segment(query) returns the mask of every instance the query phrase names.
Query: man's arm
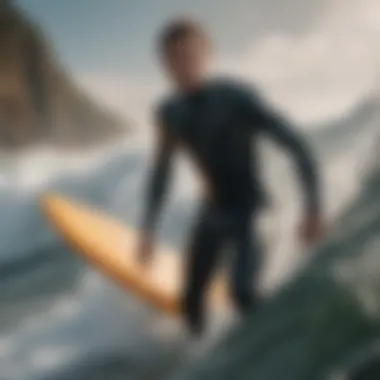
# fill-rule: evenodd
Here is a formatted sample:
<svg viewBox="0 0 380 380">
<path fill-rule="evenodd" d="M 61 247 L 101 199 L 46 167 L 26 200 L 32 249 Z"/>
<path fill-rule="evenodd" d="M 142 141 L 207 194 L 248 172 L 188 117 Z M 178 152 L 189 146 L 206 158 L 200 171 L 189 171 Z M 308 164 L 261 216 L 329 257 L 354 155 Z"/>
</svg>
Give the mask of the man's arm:
<svg viewBox="0 0 380 380">
<path fill-rule="evenodd" d="M 143 219 L 142 226 L 143 231 L 153 233 L 158 216 L 160 212 L 164 196 L 166 192 L 171 169 L 171 161 L 174 146 L 172 141 L 161 121 L 160 120 L 157 130 L 158 130 L 157 137 L 156 150 L 150 175 L 148 182 L 148 186 L 146 199 L 145 212 Z"/>
<path fill-rule="evenodd" d="M 168 181 L 171 170 L 171 161 L 174 145 L 164 125 L 162 125 L 162 121 L 159 120 L 156 150 L 153 165 L 149 179 L 146 199 L 145 210 L 142 222 L 142 232 L 140 242 L 138 249 L 138 259 L 142 265 L 146 265 L 150 263 L 153 254 L 154 232 L 156 222 L 162 206 L 164 196 L 167 190 Z"/>
<path fill-rule="evenodd" d="M 311 149 L 307 143 L 288 121 L 267 106 L 256 96 L 251 93 L 245 101 L 245 108 L 248 113 L 249 121 L 257 128 L 285 148 L 294 158 L 299 176 L 305 191 L 305 203 L 304 207 L 305 213 L 305 221 L 302 227 L 305 240 L 315 240 L 317 236 L 322 234 L 321 218 L 322 218 L 320 187 L 320 179 L 318 171 L 318 166 Z"/>
<path fill-rule="evenodd" d="M 262 128 L 271 138 L 285 148 L 294 158 L 295 164 L 304 188 L 306 197 L 304 207 L 306 215 L 312 215 L 316 216 L 321 214 L 320 185 L 320 181 L 317 164 L 312 151 L 305 140 L 302 138 L 286 120 L 274 114 L 264 113 L 261 116 Z"/>
</svg>

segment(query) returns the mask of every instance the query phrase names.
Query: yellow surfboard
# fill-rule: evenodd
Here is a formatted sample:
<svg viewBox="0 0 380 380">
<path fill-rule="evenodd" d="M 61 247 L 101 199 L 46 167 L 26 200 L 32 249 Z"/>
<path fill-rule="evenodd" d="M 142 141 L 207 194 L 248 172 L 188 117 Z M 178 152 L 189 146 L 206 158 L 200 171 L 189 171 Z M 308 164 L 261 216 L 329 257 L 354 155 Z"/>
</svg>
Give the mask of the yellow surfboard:
<svg viewBox="0 0 380 380">
<path fill-rule="evenodd" d="M 181 310 L 179 301 L 183 283 L 183 261 L 179 253 L 162 247 L 157 247 L 153 261 L 148 268 L 142 268 L 136 260 L 136 248 L 139 234 L 137 230 L 127 226 L 119 220 L 80 202 L 63 197 L 57 194 L 46 194 L 41 197 L 41 206 L 50 223 L 56 228 L 63 238 L 75 251 L 86 259 L 94 266 L 127 291 L 160 311 L 173 315 L 179 315 Z M 227 303 L 226 293 L 224 289 L 224 281 L 214 281 L 208 296 L 213 308 L 225 307 Z"/>
</svg>

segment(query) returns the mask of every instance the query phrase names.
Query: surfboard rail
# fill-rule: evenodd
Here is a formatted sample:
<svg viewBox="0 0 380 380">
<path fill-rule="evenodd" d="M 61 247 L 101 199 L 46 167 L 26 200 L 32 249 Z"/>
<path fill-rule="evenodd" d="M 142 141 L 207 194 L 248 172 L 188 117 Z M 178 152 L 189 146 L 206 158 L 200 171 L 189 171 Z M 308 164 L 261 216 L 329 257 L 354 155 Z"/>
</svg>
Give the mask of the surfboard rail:
<svg viewBox="0 0 380 380">
<path fill-rule="evenodd" d="M 154 308 L 172 316 L 178 316 L 181 312 L 181 305 L 180 298 L 183 278 L 183 264 L 179 254 L 162 246 L 158 246 L 154 255 L 154 259 L 149 268 L 143 269 L 136 260 L 135 253 L 139 233 L 136 229 L 127 226 L 120 220 L 89 205 L 53 192 L 40 194 L 39 201 L 40 206 L 47 219 L 67 244 L 71 248 L 93 266 L 99 270 L 126 291 L 147 303 Z M 216 280 L 210 290 L 211 303 L 219 305 L 225 305 L 226 301 L 224 281 Z"/>
<path fill-rule="evenodd" d="M 127 271 L 115 261 L 102 259 L 99 255 L 93 255 L 93 246 L 85 239 L 80 239 L 69 226 L 70 220 L 74 215 L 67 216 L 65 212 L 70 212 L 73 208 L 96 215 L 102 218 L 103 216 L 99 213 L 73 200 L 64 198 L 57 194 L 53 193 L 46 193 L 41 196 L 39 201 L 44 213 L 48 218 L 50 222 L 74 251 L 78 253 L 102 272 L 106 273 L 119 283 L 122 288 L 133 293 L 137 296 L 148 301 L 154 307 L 161 310 L 170 315 L 177 315 L 180 311 L 180 304 L 178 299 L 169 294 L 165 294 L 157 288 L 152 287 L 150 283 L 142 280 L 138 273 L 134 271 Z M 122 228 L 121 222 L 116 220 L 111 222 L 118 228 Z M 136 235 L 131 232 L 131 239 L 135 240 Z"/>
</svg>

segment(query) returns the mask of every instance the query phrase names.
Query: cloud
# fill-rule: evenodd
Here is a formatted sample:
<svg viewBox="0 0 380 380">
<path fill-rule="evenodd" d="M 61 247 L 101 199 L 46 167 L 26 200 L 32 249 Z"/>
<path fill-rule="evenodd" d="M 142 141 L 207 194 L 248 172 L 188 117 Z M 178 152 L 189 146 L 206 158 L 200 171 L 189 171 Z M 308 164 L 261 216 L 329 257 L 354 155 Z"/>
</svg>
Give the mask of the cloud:
<svg viewBox="0 0 380 380">
<path fill-rule="evenodd" d="M 298 35 L 272 32 L 257 41 L 248 44 L 239 55 L 221 57 L 217 70 L 249 78 L 256 82 L 273 101 L 300 123 L 309 123 L 331 118 L 344 112 L 367 93 L 372 91 L 377 85 L 377 78 L 380 62 L 380 3 L 376 0 L 331 0 L 312 27 L 307 33 Z M 162 78 L 141 76 L 132 78 L 125 74 L 103 73 L 81 73 L 77 76 L 85 88 L 110 107 L 125 114 L 140 126 L 150 125 L 151 119 L 152 107 L 161 93 L 165 91 L 165 82 Z"/>
<path fill-rule="evenodd" d="M 342 112 L 365 93 L 373 90 L 376 85 L 380 56 L 380 46 L 378 42 L 380 38 L 380 4 L 375 0 L 332 0 L 315 27 L 307 34 L 296 37 L 282 34 L 271 34 L 246 49 L 241 56 L 223 58 L 218 69 L 250 78 L 264 88 L 266 93 L 299 121 L 311 121 L 328 118 Z"/>
</svg>

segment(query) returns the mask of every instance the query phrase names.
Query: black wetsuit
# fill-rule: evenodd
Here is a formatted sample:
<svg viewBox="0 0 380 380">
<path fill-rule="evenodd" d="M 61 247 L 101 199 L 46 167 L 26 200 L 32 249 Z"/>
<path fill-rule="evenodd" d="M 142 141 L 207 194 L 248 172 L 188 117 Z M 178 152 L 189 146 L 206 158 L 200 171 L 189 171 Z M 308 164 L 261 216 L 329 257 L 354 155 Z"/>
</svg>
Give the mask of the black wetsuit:
<svg viewBox="0 0 380 380">
<path fill-rule="evenodd" d="M 203 295 L 216 266 L 221 250 L 226 243 L 232 244 L 233 249 L 231 277 L 231 294 L 240 310 L 246 311 L 254 306 L 256 301 L 255 287 L 253 283 L 257 276 L 261 254 L 259 239 L 255 226 L 257 218 L 253 218 L 266 202 L 265 195 L 261 185 L 256 145 L 259 134 L 265 134 L 283 145 L 294 156 L 305 191 L 305 211 L 310 214 L 318 213 L 319 199 L 316 166 L 303 140 L 293 131 L 286 121 L 265 106 L 256 93 L 243 85 L 233 81 L 220 79 L 205 83 L 200 89 L 188 94 L 177 94 L 165 101 L 158 109 L 159 142 L 149 188 L 147 208 L 142 227 L 147 230 L 153 230 L 166 189 L 174 149 L 180 147 L 188 152 L 197 166 L 207 185 L 203 203 L 189 246 L 187 279 L 184 291 L 184 311 L 188 322 L 193 331 L 200 332 L 203 326 Z"/>
</svg>

